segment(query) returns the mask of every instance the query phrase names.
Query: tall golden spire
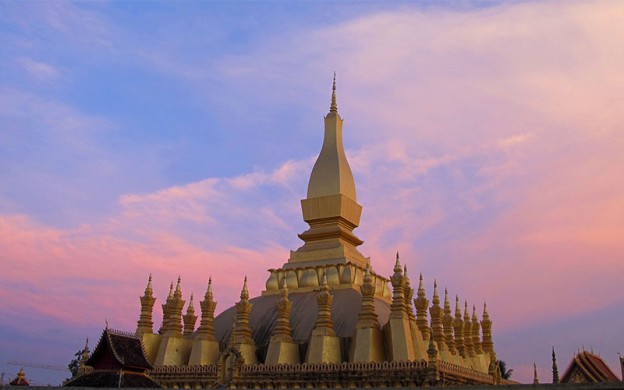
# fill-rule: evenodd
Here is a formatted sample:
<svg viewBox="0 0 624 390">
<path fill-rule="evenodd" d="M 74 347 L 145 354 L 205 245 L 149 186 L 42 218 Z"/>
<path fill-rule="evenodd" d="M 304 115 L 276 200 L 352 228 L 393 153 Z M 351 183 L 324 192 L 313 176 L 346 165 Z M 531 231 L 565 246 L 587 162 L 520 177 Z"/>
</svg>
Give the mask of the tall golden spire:
<svg viewBox="0 0 624 390">
<path fill-rule="evenodd" d="M 236 305 L 237 316 L 236 316 L 235 339 L 235 343 L 253 343 L 252 333 L 249 322 L 249 318 L 252 306 L 252 304 L 248 301 L 249 295 L 247 284 L 247 277 L 245 276 L 243 287 L 241 291 L 240 300 Z"/>
<path fill-rule="evenodd" d="M 413 301 L 414 290 L 411 286 L 410 280 L 408 276 L 407 269 L 407 265 L 404 265 L 404 299 L 405 309 L 409 320 L 416 323 L 416 317 L 414 313 L 412 299 Z"/>
<path fill-rule="evenodd" d="M 405 301 L 404 290 L 404 277 L 402 273 L 402 268 L 400 262 L 399 254 L 397 251 L 395 265 L 393 270 L 394 272 L 391 278 L 391 283 L 393 287 L 393 296 L 391 306 L 391 312 L 390 316 L 394 318 L 407 318 L 407 312 L 406 314 L 404 299 Z"/>
<path fill-rule="evenodd" d="M 152 282 L 152 275 L 150 274 L 146 288 L 143 296 L 139 298 L 141 303 L 141 310 L 140 317 L 137 323 L 137 327 L 136 334 L 141 335 L 145 333 L 153 333 L 153 328 L 152 313 L 154 304 L 156 299 L 153 297 Z"/>
<path fill-rule="evenodd" d="M 326 273 L 323 271 L 322 282 L 320 289 L 320 291 L 317 296 L 318 310 L 317 320 L 314 331 L 318 333 L 322 332 L 323 335 L 331 336 L 335 336 L 335 332 L 333 328 L 333 322 L 331 316 L 331 308 L 333 301 L 333 297 L 331 293 L 329 293 L 329 287 L 327 281 Z"/>
<path fill-rule="evenodd" d="M 469 312 L 468 305 L 467 301 L 465 301 L 464 314 L 464 331 L 463 336 L 464 334 L 464 340 L 466 355 L 471 358 L 475 356 L 472 340 L 472 324 Z"/>
<path fill-rule="evenodd" d="M 445 340 L 451 354 L 455 354 L 456 352 L 455 342 L 453 332 L 453 318 L 450 305 L 447 288 L 445 288 L 444 310 L 443 321 Z"/>
<path fill-rule="evenodd" d="M 492 322 L 490 319 L 487 309 L 487 305 L 485 302 L 483 312 L 481 324 L 482 332 L 482 348 L 484 353 L 490 356 L 494 353 L 494 347 L 492 339 Z"/>
<path fill-rule="evenodd" d="M 167 331 L 176 334 L 182 334 L 182 313 L 184 306 L 185 302 L 182 298 L 181 283 L 181 278 L 179 275 L 177 282 L 176 288 L 171 299 L 169 308 L 169 318 L 170 320 L 167 325 Z"/>
<path fill-rule="evenodd" d="M 292 304 L 288 298 L 288 289 L 286 279 L 284 275 L 282 282 L 281 297 L 276 301 L 277 317 L 276 322 L 274 328 L 273 327 L 272 339 L 289 342 L 293 341 L 292 339 L 290 323 L 290 313 Z"/>
<path fill-rule="evenodd" d="M 360 288 L 362 296 L 360 312 L 358 316 L 357 328 L 379 328 L 378 317 L 375 311 L 375 303 L 374 299 L 376 286 L 373 284 L 373 280 L 370 273 L 370 266 L 366 266 L 363 282 Z"/>
<path fill-rule="evenodd" d="M 187 313 L 183 316 L 184 326 L 184 330 L 183 335 L 189 335 L 193 333 L 195 329 L 195 324 L 198 317 L 195 315 L 195 311 L 193 303 L 193 294 L 191 294 L 189 303 L 187 309 Z"/>
<path fill-rule="evenodd" d="M 432 301 L 432 305 L 429 310 L 430 310 L 431 320 L 431 330 L 435 341 L 437 345 L 440 352 L 447 350 L 445 341 L 445 337 L 443 328 L 442 315 L 442 309 L 440 306 L 440 299 L 438 293 L 437 282 L 438 281 L 434 280 L 434 291 Z"/>
<path fill-rule="evenodd" d="M 416 306 L 417 314 L 417 323 L 418 327 L 422 334 L 424 340 L 429 340 L 430 331 L 427 318 L 427 311 L 429 304 L 429 302 L 426 297 L 426 293 L 424 288 L 423 277 L 421 272 L 419 280 L 419 285 L 417 293 L 417 297 L 414 301 L 414 305 Z"/>
<path fill-rule="evenodd" d="M 159 334 L 163 334 L 168 330 L 170 319 L 170 315 L 173 298 L 174 291 L 173 282 L 170 282 L 170 290 L 165 302 L 162 305 L 163 316 L 161 328 L 159 330 Z"/>
<path fill-rule="evenodd" d="M 204 300 L 200 302 L 200 306 L 202 311 L 200 326 L 197 333 L 199 337 L 210 340 L 216 340 L 214 326 L 214 313 L 217 303 L 213 300 L 212 285 L 212 281 L 210 276 L 209 280 L 207 290 L 204 297 Z"/>
<path fill-rule="evenodd" d="M 453 323 L 455 340 L 456 347 L 459 354 L 462 358 L 468 357 L 464 341 L 464 323 L 462 317 L 458 295 L 456 297 L 455 314 L 455 318 Z"/>
<path fill-rule="evenodd" d="M 334 70 L 333 84 L 332 91 L 332 95 L 330 109 L 330 113 L 336 113 L 337 115 L 338 109 L 337 105 L 336 92 L 336 73 Z"/>
<path fill-rule="evenodd" d="M 480 324 L 476 312 L 476 305 L 473 305 L 473 311 L 471 323 L 472 341 L 473 347 L 475 354 L 483 354 L 480 331 Z"/>
</svg>

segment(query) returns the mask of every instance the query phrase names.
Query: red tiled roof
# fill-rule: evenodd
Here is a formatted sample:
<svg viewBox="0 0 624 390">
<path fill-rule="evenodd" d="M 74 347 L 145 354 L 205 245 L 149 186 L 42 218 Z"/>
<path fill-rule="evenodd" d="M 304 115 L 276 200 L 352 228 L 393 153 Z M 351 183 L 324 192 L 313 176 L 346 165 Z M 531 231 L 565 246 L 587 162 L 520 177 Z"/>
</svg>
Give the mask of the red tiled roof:
<svg viewBox="0 0 624 390">
<path fill-rule="evenodd" d="M 562 383 L 571 382 L 573 373 L 578 370 L 588 382 L 592 383 L 599 382 L 619 382 L 620 380 L 607 365 L 601 357 L 590 352 L 582 351 L 575 356 L 566 370 L 561 380 Z"/>
<path fill-rule="evenodd" d="M 102 336 L 96 348 L 89 359 L 86 363 L 88 366 L 92 366 L 97 370 L 97 361 L 106 350 L 111 352 L 115 360 L 120 366 L 126 369 L 131 368 L 141 371 L 153 368 L 145 356 L 141 339 L 135 335 L 106 328 L 103 332 Z"/>
</svg>

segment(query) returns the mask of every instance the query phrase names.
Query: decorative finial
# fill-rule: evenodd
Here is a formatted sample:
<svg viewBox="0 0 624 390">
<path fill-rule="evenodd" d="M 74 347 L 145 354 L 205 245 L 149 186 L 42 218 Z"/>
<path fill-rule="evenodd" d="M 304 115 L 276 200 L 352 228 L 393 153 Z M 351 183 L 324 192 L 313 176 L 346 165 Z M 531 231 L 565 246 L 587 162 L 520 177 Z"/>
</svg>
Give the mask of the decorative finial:
<svg viewBox="0 0 624 390">
<path fill-rule="evenodd" d="M 323 270 L 322 280 L 321 289 L 322 290 L 327 290 L 329 289 L 328 285 L 327 276 L 325 270 Z"/>
<path fill-rule="evenodd" d="M 288 289 L 286 275 L 283 275 L 282 280 L 281 286 L 282 292 L 282 296 L 287 297 L 288 295 Z"/>
<path fill-rule="evenodd" d="M 338 112 L 336 96 L 336 73 L 334 70 L 333 84 L 332 91 L 332 95 L 330 109 L 330 113 L 336 113 Z"/>
<path fill-rule="evenodd" d="M 176 289 L 175 293 L 182 291 L 180 290 L 181 284 L 181 278 L 179 275 L 177 282 Z"/>
<path fill-rule="evenodd" d="M 105 329 L 107 330 L 109 326 L 107 319 L 105 317 Z"/>
<path fill-rule="evenodd" d="M 539 382 L 537 372 L 536 364 L 534 361 L 534 377 L 533 384 L 539 384 Z"/>
<path fill-rule="evenodd" d="M 247 282 L 247 276 L 245 276 L 244 280 L 244 284 L 242 289 L 240 297 L 242 301 L 244 298 L 244 300 L 248 299 L 249 296 Z"/>
<path fill-rule="evenodd" d="M 173 296 L 173 282 L 171 282 L 170 286 L 170 290 L 168 296 L 168 298 L 172 298 Z"/>
<path fill-rule="evenodd" d="M 400 273 L 401 271 L 401 267 L 400 262 L 399 253 L 397 250 L 396 256 L 396 260 L 394 268 L 394 272 L 396 272 Z"/>
<path fill-rule="evenodd" d="M 213 294 L 212 293 L 212 280 L 210 275 L 209 280 L 207 288 L 207 293 Z"/>
<path fill-rule="evenodd" d="M 552 363 L 553 361 L 552 368 L 552 382 L 555 383 L 559 383 L 559 376 L 557 364 L 556 359 L 556 354 L 553 345 L 552 350 Z"/>
</svg>

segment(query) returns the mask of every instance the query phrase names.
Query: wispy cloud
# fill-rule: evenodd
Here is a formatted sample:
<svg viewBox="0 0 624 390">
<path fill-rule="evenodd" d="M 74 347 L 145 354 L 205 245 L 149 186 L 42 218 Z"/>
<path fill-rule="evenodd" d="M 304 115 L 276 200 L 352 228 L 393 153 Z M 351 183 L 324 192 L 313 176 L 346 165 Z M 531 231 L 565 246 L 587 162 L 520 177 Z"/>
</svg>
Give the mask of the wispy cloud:
<svg viewBox="0 0 624 390">
<path fill-rule="evenodd" d="M 57 68 L 47 63 L 38 61 L 28 58 L 22 57 L 17 60 L 27 73 L 37 79 L 44 81 L 57 79 L 61 75 Z"/>
<path fill-rule="evenodd" d="M 247 50 L 209 58 L 149 45 L 142 52 L 132 39 L 122 45 L 111 21 L 91 31 L 132 56 L 134 65 L 181 81 L 196 94 L 194 104 L 209 108 L 215 131 L 227 132 L 236 148 L 231 161 L 247 158 L 247 164 L 180 183 L 130 187 L 119 184 L 112 202 L 91 203 L 108 208 L 105 217 L 59 228 L 30 212 L 7 206 L 0 222 L 1 264 L 17 264 L 10 283 L 0 283 L 12 314 L 19 312 L 21 303 L 35 315 L 72 323 L 77 321 L 64 305 L 82 309 L 98 321 L 102 314 L 131 330 L 138 312 L 137 298 L 150 271 L 158 282 L 158 298 L 165 297 L 169 281 L 182 274 L 184 294 L 202 294 L 209 275 L 213 275 L 221 311 L 236 300 L 244 272 L 249 274 L 254 295 L 262 289 L 267 268 L 279 266 L 300 243 L 295 234 L 304 230 L 298 200 L 304 196 L 308 175 L 320 144 L 321 125 L 329 94 L 328 74 L 337 67 L 339 108 L 345 120 L 345 140 L 364 212 L 357 234 L 366 241 L 361 252 L 371 256 L 377 272 L 390 275 L 394 252 L 399 249 L 414 278 L 423 271 L 429 295 L 434 277 L 452 293 L 480 306 L 486 299 L 495 322 L 495 341 L 503 346 L 498 355 L 525 378 L 539 346 L 517 355 L 510 342 L 523 328 L 540 329 L 555 323 L 564 328 L 596 311 L 623 304 L 619 291 L 624 272 L 621 233 L 624 229 L 621 170 L 624 165 L 624 138 L 621 134 L 624 52 L 618 49 L 624 38 L 624 28 L 617 18 L 624 13 L 622 3 L 514 3 L 463 12 L 440 9 L 372 13 L 314 28 L 294 28 L 291 34 L 259 36 Z M 4 131 L 8 145 L 30 145 L 24 137 L 50 137 L 54 155 L 70 154 L 69 168 L 81 160 L 124 167 L 143 166 L 144 159 L 110 154 L 96 135 L 119 123 L 23 91 L 7 90 L 0 97 L 0 112 L 13 130 L 49 128 L 49 133 Z M 42 192 L 59 178 L 52 173 L 44 182 L 35 170 L 26 172 L 12 159 L 10 165 L 24 180 L 10 182 L 15 188 L 36 180 Z M 72 196 L 90 186 L 64 179 L 58 185 L 72 184 L 68 203 L 79 203 Z M 143 181 L 157 175 L 151 162 L 144 169 Z M 53 25 L 59 31 L 74 31 L 64 19 Z M 270 162 L 255 160 L 266 143 Z M 601 336 L 579 331 L 590 343 Z M 92 170 L 96 181 L 102 181 L 104 170 Z M 617 339 L 612 344 L 603 354 L 614 353 Z M 7 205 L 17 196 L 0 198 Z M 164 44 L 175 49 L 175 40 Z"/>
</svg>

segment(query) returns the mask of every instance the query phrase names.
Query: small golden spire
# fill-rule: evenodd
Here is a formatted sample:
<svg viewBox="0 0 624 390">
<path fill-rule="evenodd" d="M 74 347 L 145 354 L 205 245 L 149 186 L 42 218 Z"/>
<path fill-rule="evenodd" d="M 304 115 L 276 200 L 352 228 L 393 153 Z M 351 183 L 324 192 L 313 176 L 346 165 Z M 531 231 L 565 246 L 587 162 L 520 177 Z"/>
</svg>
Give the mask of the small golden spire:
<svg viewBox="0 0 624 390">
<path fill-rule="evenodd" d="M 171 282 L 170 286 L 170 290 L 168 295 L 168 299 L 171 298 L 173 298 L 173 282 Z"/>
<path fill-rule="evenodd" d="M 206 292 L 204 296 L 204 300 L 200 301 L 200 305 L 202 313 L 199 327 L 197 333 L 199 337 L 210 340 L 216 340 L 214 334 L 214 311 L 216 307 L 217 303 L 213 300 L 212 285 L 212 280 L 210 276 Z"/>
<path fill-rule="evenodd" d="M 396 260 L 395 264 L 394 269 L 393 269 L 395 273 L 400 273 L 401 271 L 401 267 L 400 262 L 399 253 L 397 250 L 396 256 Z"/>
<path fill-rule="evenodd" d="M 145 290 L 146 293 L 149 292 L 151 293 L 153 291 L 152 288 L 152 275 L 151 272 L 148 279 L 148 283 L 147 286 Z"/>
<path fill-rule="evenodd" d="M 187 309 L 186 315 L 183 316 L 184 328 L 184 334 L 189 335 L 193 333 L 195 329 L 195 325 L 197 318 L 194 308 L 193 301 L 193 294 L 191 294 L 189 303 Z"/>
<path fill-rule="evenodd" d="M 426 298 L 422 273 L 420 273 L 419 280 L 419 285 L 417 293 L 417 298 L 413 301 L 416 308 L 417 316 L 417 323 L 418 327 L 422 334 L 424 340 L 428 340 L 430 331 L 429 324 L 427 318 L 427 309 L 429 305 L 429 302 Z"/>
<path fill-rule="evenodd" d="M 432 302 L 435 305 L 439 305 L 440 301 L 437 288 L 437 280 L 434 279 L 434 290 Z"/>
<path fill-rule="evenodd" d="M 325 291 L 329 290 L 329 289 L 326 272 L 327 271 L 323 270 L 322 280 L 321 287 L 321 291 Z"/>
<path fill-rule="evenodd" d="M 249 295 L 247 283 L 247 276 L 245 276 L 244 280 L 244 284 L 240 296 L 241 300 L 247 300 L 249 297 Z"/>
<path fill-rule="evenodd" d="M 333 84 L 332 91 L 332 95 L 330 109 L 330 113 L 336 113 L 338 112 L 336 96 L 336 73 L 334 70 Z"/>
<path fill-rule="evenodd" d="M 288 289 L 286 275 L 283 275 L 282 280 L 281 286 L 282 296 L 286 298 L 288 297 Z"/>
</svg>

